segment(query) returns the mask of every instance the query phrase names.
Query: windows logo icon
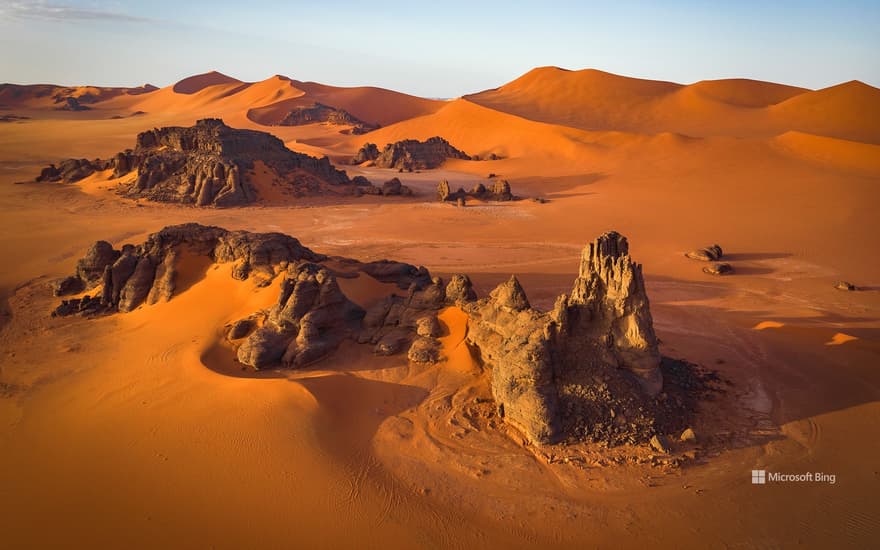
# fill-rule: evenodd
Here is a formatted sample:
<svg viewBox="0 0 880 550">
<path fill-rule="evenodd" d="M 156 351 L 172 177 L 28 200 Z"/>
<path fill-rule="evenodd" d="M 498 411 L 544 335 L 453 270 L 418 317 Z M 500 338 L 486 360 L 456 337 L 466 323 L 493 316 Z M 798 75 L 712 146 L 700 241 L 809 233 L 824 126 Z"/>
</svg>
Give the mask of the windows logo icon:
<svg viewBox="0 0 880 550">
<path fill-rule="evenodd" d="M 751 480 L 752 484 L 766 484 L 766 470 L 751 470 Z"/>
</svg>

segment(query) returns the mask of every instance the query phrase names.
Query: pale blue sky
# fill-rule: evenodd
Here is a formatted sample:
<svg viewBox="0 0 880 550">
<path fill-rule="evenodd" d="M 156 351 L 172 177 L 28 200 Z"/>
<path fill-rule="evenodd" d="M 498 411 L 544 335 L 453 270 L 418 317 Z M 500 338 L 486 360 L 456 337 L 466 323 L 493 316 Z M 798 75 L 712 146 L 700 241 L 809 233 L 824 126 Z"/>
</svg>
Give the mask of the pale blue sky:
<svg viewBox="0 0 880 550">
<path fill-rule="evenodd" d="M 261 80 L 274 74 L 338 85 L 375 85 L 429 97 L 453 97 L 498 86 L 537 66 L 554 65 L 570 69 L 595 68 L 624 75 L 688 83 L 706 79 L 745 77 L 817 88 L 855 79 L 880 87 L 880 1 L 718 2 L 561 1 L 531 2 L 381 0 L 369 3 L 346 0 L 225 2 L 60 0 L 0 1 L 0 82 L 117 85 L 167 85 L 193 74 L 215 69 L 243 80 Z"/>
</svg>

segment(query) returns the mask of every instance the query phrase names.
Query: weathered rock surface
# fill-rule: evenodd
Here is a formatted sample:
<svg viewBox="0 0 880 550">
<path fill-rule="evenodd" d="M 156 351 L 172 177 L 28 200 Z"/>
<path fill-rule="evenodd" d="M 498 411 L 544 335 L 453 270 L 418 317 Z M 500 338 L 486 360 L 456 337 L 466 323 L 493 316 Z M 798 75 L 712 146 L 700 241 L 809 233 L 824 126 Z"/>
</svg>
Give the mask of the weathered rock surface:
<svg viewBox="0 0 880 550">
<path fill-rule="evenodd" d="M 470 156 L 454 147 L 441 137 L 435 136 L 423 142 L 416 140 L 405 140 L 387 144 L 381 152 L 375 144 L 367 143 L 358 151 L 353 160 L 353 164 L 359 164 L 372 160 L 376 166 L 382 168 L 392 168 L 402 170 L 417 170 L 438 168 L 448 158 L 470 160 Z"/>
<path fill-rule="evenodd" d="M 705 273 L 718 276 L 723 275 L 731 274 L 734 270 L 731 264 L 727 263 L 712 263 L 702 268 L 704 269 L 701 270 Z"/>
<path fill-rule="evenodd" d="M 124 245 L 121 250 L 116 250 L 107 241 L 98 241 L 89 248 L 85 256 L 77 262 L 77 273 L 66 281 L 69 288 L 80 286 L 84 289 L 99 287 L 99 298 L 90 298 L 89 303 L 98 301 L 102 307 L 93 304 L 84 312 L 99 313 L 111 311 L 131 311 L 145 302 L 151 303 L 170 298 L 174 291 L 176 273 L 175 264 L 181 255 L 194 255 L 207 257 L 218 263 L 232 263 L 232 277 L 244 280 L 255 273 L 266 279 L 274 277 L 276 267 L 282 262 L 295 263 L 299 261 L 321 261 L 326 258 L 305 248 L 294 238 L 278 233 L 259 234 L 242 231 L 229 231 L 221 228 L 196 224 L 185 224 L 167 227 L 152 235 L 140 246 Z M 69 305 L 55 311 L 59 315 L 81 312 Z"/>
<path fill-rule="evenodd" d="M 230 207 L 252 203 L 258 200 L 260 192 L 256 174 L 257 162 L 267 173 L 259 177 L 273 179 L 283 192 L 293 197 L 327 194 L 359 194 L 356 190 L 364 183 L 351 181 L 345 172 L 335 168 L 326 157 L 320 159 L 287 149 L 281 140 L 265 132 L 230 128 L 219 119 L 202 119 L 191 127 L 168 127 L 146 131 L 138 135 L 135 149 L 119 153 L 109 160 L 68 159 L 57 166 L 52 165 L 42 171 L 37 181 L 76 182 L 96 172 L 112 168 L 114 179 L 133 174 L 132 180 L 123 184 L 120 193 L 127 197 L 204 206 Z"/>
<path fill-rule="evenodd" d="M 853 291 L 858 290 L 856 286 L 848 282 L 844 281 L 839 281 L 835 283 L 835 287 L 837 290 L 848 291 Z"/>
<path fill-rule="evenodd" d="M 352 133 L 361 134 L 377 129 L 379 125 L 366 122 L 355 117 L 345 110 L 316 102 L 310 105 L 299 106 L 292 109 L 274 124 L 281 126 L 295 126 L 319 123 L 323 123 L 353 127 Z"/>
<path fill-rule="evenodd" d="M 97 171 L 106 169 L 108 165 L 106 161 L 102 161 L 98 159 L 91 161 L 87 159 L 68 159 L 63 161 L 57 166 L 53 164 L 43 169 L 40 174 L 36 179 L 37 182 L 53 182 L 70 183 L 78 181 L 90 176 Z"/>
<path fill-rule="evenodd" d="M 447 300 L 453 305 L 462 305 L 476 300 L 477 296 L 470 279 L 467 275 L 457 274 L 452 276 L 446 288 L 446 294 Z"/>
<path fill-rule="evenodd" d="M 396 177 L 383 183 L 381 190 L 381 194 L 387 196 L 408 196 L 412 195 L 412 190 L 408 187 L 402 184 L 400 180 Z"/>
<path fill-rule="evenodd" d="M 194 224 L 165 227 L 138 246 L 126 245 L 117 250 L 102 240 L 91 247 L 64 288 L 96 288 L 92 295 L 62 302 L 52 315 L 90 315 L 129 311 L 143 304 L 173 298 L 179 259 L 197 254 L 231 266 L 231 276 L 265 283 L 283 276 L 276 305 L 231 324 L 226 333 L 240 363 L 259 369 L 282 366 L 298 368 L 329 355 L 346 339 L 370 346 L 377 355 L 404 354 L 414 365 L 442 362 L 440 310 L 457 305 L 468 315 L 466 340 L 472 352 L 489 371 L 491 391 L 501 417 L 535 444 L 592 440 L 609 443 L 646 443 L 666 433 L 678 434 L 688 425 L 669 421 L 668 411 L 681 411 L 684 405 L 676 388 L 691 388 L 696 382 L 683 361 L 661 361 L 640 266 L 630 259 L 627 240 L 616 232 L 605 233 L 584 249 L 572 292 L 559 296 L 552 311 L 546 313 L 532 307 L 520 282 L 513 276 L 479 301 L 467 275 L 453 275 L 448 284 L 422 267 L 387 260 L 368 263 L 316 254 L 291 237 L 275 233 L 257 234 Z M 346 297 L 336 280 L 337 272 L 344 277 L 370 276 L 382 282 L 393 283 L 406 293 L 392 293 L 365 311 Z"/>
<path fill-rule="evenodd" d="M 650 437 L 653 429 L 649 403 L 662 387 L 659 353 L 640 267 L 629 258 L 627 239 L 611 231 L 601 236 L 583 251 L 579 273 L 570 295 L 560 295 L 552 312 L 543 313 L 531 308 L 519 282 L 514 277 L 495 289 L 489 298 L 464 306 L 469 316 L 468 341 L 478 350 L 483 361 L 492 368 L 492 392 L 505 420 L 517 427 L 533 442 L 545 443 L 568 439 L 599 439 L 615 442 Z"/>
<path fill-rule="evenodd" d="M 723 254 L 722 248 L 717 244 L 715 244 L 710 246 L 688 252 L 684 255 L 689 258 L 700 261 L 717 261 L 722 258 Z"/>
<path fill-rule="evenodd" d="M 477 183 L 469 192 L 461 188 L 453 192 L 447 180 L 443 180 L 439 183 L 437 192 L 438 198 L 441 202 L 449 202 L 460 203 L 459 206 L 463 206 L 468 199 L 476 199 L 484 201 L 508 201 L 519 199 L 512 194 L 509 182 L 502 179 L 493 181 L 489 187 L 481 183 Z"/>
<path fill-rule="evenodd" d="M 342 340 L 357 330 L 359 322 L 365 312 L 342 293 L 334 276 L 320 265 L 309 262 L 288 268 L 277 304 L 270 310 L 267 322 L 249 336 L 242 344 L 237 353 L 239 362 L 260 369 L 282 362 L 286 366 L 299 367 L 317 360 L 334 350 Z"/>
<path fill-rule="evenodd" d="M 372 143 L 368 143 L 361 147 L 355 156 L 352 160 L 352 164 L 361 164 L 365 162 L 374 161 L 379 157 L 380 153 L 377 145 Z"/>
</svg>

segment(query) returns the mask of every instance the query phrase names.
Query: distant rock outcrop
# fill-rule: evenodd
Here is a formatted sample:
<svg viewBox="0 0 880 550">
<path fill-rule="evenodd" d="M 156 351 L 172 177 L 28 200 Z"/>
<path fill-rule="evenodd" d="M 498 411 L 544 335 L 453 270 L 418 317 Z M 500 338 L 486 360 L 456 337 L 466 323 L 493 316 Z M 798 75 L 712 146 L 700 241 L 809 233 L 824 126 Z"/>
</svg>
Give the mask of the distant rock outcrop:
<svg viewBox="0 0 880 550">
<path fill-rule="evenodd" d="M 722 258 L 723 254 L 722 248 L 717 244 L 715 244 L 710 246 L 688 252 L 684 255 L 689 258 L 700 261 L 714 262 L 719 260 Z"/>
<path fill-rule="evenodd" d="M 288 150 L 281 140 L 265 132 L 230 128 L 218 119 L 202 119 L 191 127 L 168 127 L 147 131 L 138 135 L 135 149 L 119 153 L 111 160 L 97 160 L 71 159 L 44 169 L 37 181 L 75 182 L 95 172 L 112 168 L 114 179 L 130 174 L 137 175 L 121 189 L 121 194 L 130 198 L 144 198 L 155 201 L 224 207 L 248 204 L 256 201 L 260 193 L 256 163 L 266 172 L 259 177 L 270 180 L 265 185 L 277 185 L 281 191 L 295 197 L 325 194 L 362 194 L 357 191 L 363 183 L 350 180 L 345 172 L 335 168 L 326 157 L 320 159 Z"/>
<path fill-rule="evenodd" d="M 518 200 L 519 198 L 513 195 L 509 184 L 506 180 L 500 179 L 491 182 L 491 186 L 488 187 L 482 183 L 477 183 L 470 191 L 460 188 L 456 191 L 452 192 L 448 180 L 442 180 L 437 187 L 438 199 L 442 202 L 453 202 L 462 205 L 469 199 L 476 199 L 484 201 L 507 201 Z"/>
<path fill-rule="evenodd" d="M 296 126 L 317 123 L 325 123 L 336 125 L 353 126 L 352 133 L 361 134 L 377 129 L 379 126 L 358 119 L 345 110 L 315 102 L 310 105 L 299 106 L 292 109 L 275 124 L 282 126 Z"/>
<path fill-rule="evenodd" d="M 392 168 L 407 171 L 438 168 L 447 158 L 470 160 L 471 157 L 449 144 L 445 139 L 435 136 L 423 142 L 410 139 L 387 144 L 381 152 L 374 143 L 367 143 L 358 151 L 353 160 L 353 164 L 360 164 L 371 160 L 379 168 Z"/>
<path fill-rule="evenodd" d="M 466 306 L 470 319 L 467 339 L 492 369 L 492 390 L 500 412 L 506 421 L 517 427 L 533 442 L 546 443 L 567 439 L 599 439 L 618 442 L 649 437 L 653 431 L 650 403 L 663 385 L 659 354 L 640 266 L 629 259 L 627 239 L 612 231 L 601 236 L 583 251 L 579 274 L 570 295 L 560 295 L 552 312 L 543 313 L 533 309 L 517 279 L 513 277 L 493 291 L 489 298 Z"/>
</svg>

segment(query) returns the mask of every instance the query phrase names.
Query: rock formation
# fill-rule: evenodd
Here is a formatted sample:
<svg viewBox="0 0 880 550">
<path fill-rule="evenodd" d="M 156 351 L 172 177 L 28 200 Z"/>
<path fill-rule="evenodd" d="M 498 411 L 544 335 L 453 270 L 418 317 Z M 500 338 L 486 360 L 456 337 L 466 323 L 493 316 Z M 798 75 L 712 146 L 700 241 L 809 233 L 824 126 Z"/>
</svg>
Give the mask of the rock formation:
<svg viewBox="0 0 880 550">
<path fill-rule="evenodd" d="M 345 110 L 315 102 L 310 105 L 299 106 L 291 110 L 275 124 L 281 126 L 294 126 L 318 123 L 326 123 L 334 125 L 353 126 L 352 133 L 361 134 L 377 129 L 379 125 L 365 122 L 355 117 Z"/>
<path fill-rule="evenodd" d="M 719 276 L 722 275 L 732 274 L 734 270 L 731 264 L 725 263 L 714 262 L 702 268 L 703 273 Z"/>
<path fill-rule="evenodd" d="M 710 246 L 688 252 L 684 255 L 689 258 L 700 261 L 717 261 L 722 258 L 723 254 L 722 248 L 717 244 L 715 244 Z"/>
<path fill-rule="evenodd" d="M 492 183 L 491 187 L 488 187 L 482 183 L 477 183 L 469 192 L 460 187 L 457 191 L 452 192 L 448 181 L 444 179 L 438 185 L 437 193 L 439 201 L 457 203 L 461 200 L 462 204 L 470 199 L 476 199 L 484 201 L 505 201 L 518 200 L 518 198 L 512 194 L 509 183 L 505 180 L 497 180 Z"/>
<path fill-rule="evenodd" d="M 468 340 L 492 370 L 492 390 L 500 412 L 506 421 L 519 428 L 531 441 L 542 443 L 584 438 L 620 441 L 647 436 L 653 431 L 650 404 L 664 383 L 659 369 L 660 359 L 640 266 L 629 259 L 627 239 L 611 231 L 601 236 L 583 251 L 579 273 L 570 295 L 560 295 L 552 312 L 543 313 L 533 309 L 517 279 L 513 277 L 494 290 L 487 299 L 466 306 L 465 311 L 470 315 Z"/>
<path fill-rule="evenodd" d="M 363 181 L 351 181 L 345 172 L 335 168 L 326 157 L 320 159 L 288 150 L 281 140 L 265 132 L 230 128 L 218 119 L 202 119 L 191 127 L 168 127 L 146 131 L 138 135 L 135 149 L 118 153 L 113 159 L 92 161 L 72 159 L 62 162 L 59 167 L 51 166 L 43 170 L 37 181 L 53 181 L 74 182 L 102 170 L 113 169 L 112 177 L 117 178 L 132 174 L 131 180 L 123 184 L 121 194 L 130 198 L 144 198 L 155 201 L 224 207 L 248 204 L 258 200 L 259 192 L 255 171 L 259 162 L 268 173 L 262 177 L 270 178 L 292 197 L 322 194 L 362 194 Z"/>
<path fill-rule="evenodd" d="M 367 143 L 359 150 L 352 162 L 358 164 L 369 161 L 374 162 L 375 166 L 382 168 L 392 168 L 402 170 L 417 170 L 438 168 L 447 158 L 470 160 L 470 156 L 452 146 L 443 138 L 434 136 L 423 142 L 416 140 L 404 140 L 389 144 L 380 152 L 375 144 Z"/>
<path fill-rule="evenodd" d="M 277 304 L 272 308 L 265 323 L 248 335 L 237 351 L 238 362 L 260 369 L 274 365 L 280 362 L 287 366 L 299 367 L 319 359 L 336 348 L 342 340 L 357 331 L 358 323 L 365 313 L 360 307 L 350 301 L 341 291 L 334 275 L 319 265 L 311 262 L 288 267 Z"/>
<path fill-rule="evenodd" d="M 402 184 L 400 180 L 396 177 L 383 183 L 381 190 L 381 194 L 387 196 L 412 196 L 412 190 L 408 187 Z"/>
<path fill-rule="evenodd" d="M 240 363 L 259 369 L 283 366 L 298 368 L 322 358 L 347 339 L 370 346 L 377 355 L 404 354 L 415 365 L 442 361 L 440 310 L 454 305 L 468 314 L 467 344 L 488 373 L 499 415 L 535 444 L 592 440 L 613 444 L 646 442 L 662 431 L 683 430 L 684 426 L 666 423 L 670 391 L 685 374 L 672 369 L 671 380 L 665 380 L 640 265 L 630 259 L 626 238 L 614 232 L 605 233 L 584 249 L 571 293 L 559 296 L 552 311 L 543 312 L 533 308 L 520 282 L 512 276 L 480 301 L 467 275 L 453 275 L 447 283 L 420 267 L 388 260 L 366 263 L 339 257 L 329 258 L 305 248 L 296 239 L 277 233 L 259 234 L 191 224 L 168 227 L 151 235 L 141 246 L 125 245 L 118 250 L 105 241 L 96 242 L 78 263 L 76 274 L 61 281 L 55 291 L 60 294 L 95 290 L 88 295 L 63 301 L 52 315 L 92 315 L 130 311 L 140 306 L 174 297 L 179 259 L 196 254 L 231 266 L 231 276 L 242 280 L 252 278 L 264 286 L 277 277 L 283 277 L 276 305 L 229 324 L 226 334 Z M 345 296 L 336 277 L 368 276 L 400 288 L 365 311 Z"/>
<path fill-rule="evenodd" d="M 220 263 L 232 262 L 232 277 L 243 280 L 256 273 L 267 279 L 274 277 L 276 268 L 283 262 L 320 261 L 326 258 L 304 247 L 294 238 L 278 233 L 259 234 L 194 224 L 170 226 L 152 235 L 140 246 L 125 245 L 118 251 L 105 241 L 97 241 L 78 263 L 76 275 L 63 280 L 56 290 L 56 294 L 69 294 L 94 289 L 98 292 L 88 298 L 65 300 L 55 311 L 56 316 L 77 313 L 89 314 L 116 311 L 131 311 L 143 303 L 153 303 L 170 298 L 174 292 L 177 261 L 184 255 L 204 256 Z"/>
</svg>

